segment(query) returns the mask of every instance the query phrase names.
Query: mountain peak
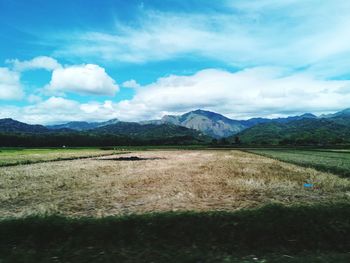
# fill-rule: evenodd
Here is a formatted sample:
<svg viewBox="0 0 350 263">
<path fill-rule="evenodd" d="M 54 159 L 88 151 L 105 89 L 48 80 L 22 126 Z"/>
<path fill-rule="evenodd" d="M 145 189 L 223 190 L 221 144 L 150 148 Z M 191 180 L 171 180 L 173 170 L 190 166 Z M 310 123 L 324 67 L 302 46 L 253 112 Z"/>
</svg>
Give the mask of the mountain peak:
<svg viewBox="0 0 350 263">
<path fill-rule="evenodd" d="M 317 116 L 311 113 L 306 113 L 301 115 L 300 116 L 300 117 L 307 118 L 317 118 Z"/>
<path fill-rule="evenodd" d="M 205 110 L 199 109 L 189 112 L 190 113 L 202 114 L 209 113 L 217 114 L 217 113 Z"/>
<path fill-rule="evenodd" d="M 207 135 L 217 138 L 226 137 L 241 131 L 244 127 L 240 122 L 228 118 L 220 114 L 202 109 L 198 109 L 184 114 L 179 116 L 169 115 L 165 115 L 161 120 L 162 123 L 169 123 L 182 126 L 200 131 Z"/>
</svg>

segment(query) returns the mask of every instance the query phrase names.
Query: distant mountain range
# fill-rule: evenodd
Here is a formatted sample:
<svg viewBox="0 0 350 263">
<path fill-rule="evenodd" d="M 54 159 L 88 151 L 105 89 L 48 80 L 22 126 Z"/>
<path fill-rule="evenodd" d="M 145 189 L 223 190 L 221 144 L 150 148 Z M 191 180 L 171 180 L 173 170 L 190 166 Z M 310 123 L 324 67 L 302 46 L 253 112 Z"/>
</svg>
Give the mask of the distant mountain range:
<svg viewBox="0 0 350 263">
<path fill-rule="evenodd" d="M 314 114 L 307 113 L 300 116 L 295 116 L 284 118 L 269 119 L 265 118 L 254 118 L 246 120 L 234 120 L 217 113 L 198 109 L 178 116 L 170 115 L 166 115 L 160 120 L 143 121 L 138 124 L 144 125 L 155 124 L 153 125 L 170 124 L 196 130 L 208 136 L 215 138 L 224 138 L 238 133 L 246 129 L 262 123 L 268 123 L 272 121 L 280 123 L 286 123 L 295 120 L 310 118 L 317 118 Z M 47 126 L 47 128 L 59 130 L 60 129 L 70 129 L 78 131 L 84 131 L 91 130 L 102 127 L 116 124 L 121 122 L 117 119 L 113 119 L 106 122 L 72 122 L 56 125 Z M 119 133 L 120 129 L 118 129 Z"/>
<path fill-rule="evenodd" d="M 92 129 L 109 125 L 112 125 L 117 123 L 120 121 L 117 119 L 111 119 L 111 120 L 104 122 L 91 122 L 75 121 L 57 125 L 53 125 L 47 126 L 47 128 L 56 130 L 63 129 L 70 129 L 79 131 L 83 131 Z"/>
<path fill-rule="evenodd" d="M 332 114 L 318 116 L 308 113 L 298 116 L 271 119 L 263 118 L 254 118 L 246 120 L 234 120 L 217 113 L 203 110 L 196 110 L 178 116 L 170 115 L 166 115 L 159 120 L 144 121 L 139 123 L 133 122 L 124 122 L 114 119 L 104 122 L 70 122 L 62 124 L 46 126 L 40 125 L 31 125 L 7 118 L 8 119 L 0 119 L 0 133 L 13 133 L 36 134 L 70 133 L 97 134 L 100 136 L 104 134 L 109 134 L 145 140 L 151 140 L 178 137 L 185 137 L 189 140 L 200 141 L 210 141 L 210 137 L 216 139 L 227 138 L 229 142 L 234 143 L 238 141 L 237 136 L 242 144 L 295 144 L 310 143 L 314 144 L 331 143 L 345 143 L 350 141 L 350 108 L 345 110 Z"/>
<path fill-rule="evenodd" d="M 102 146 L 125 145 L 170 145 L 193 144 L 206 144 L 210 142 L 211 138 L 196 130 L 172 124 L 141 124 L 133 122 L 122 122 L 114 120 L 98 123 L 72 122 L 65 124 L 45 127 L 41 125 L 32 125 L 9 119 L 0 119 L 0 146 L 11 147 L 59 147 L 64 145 L 73 146 Z"/>
</svg>

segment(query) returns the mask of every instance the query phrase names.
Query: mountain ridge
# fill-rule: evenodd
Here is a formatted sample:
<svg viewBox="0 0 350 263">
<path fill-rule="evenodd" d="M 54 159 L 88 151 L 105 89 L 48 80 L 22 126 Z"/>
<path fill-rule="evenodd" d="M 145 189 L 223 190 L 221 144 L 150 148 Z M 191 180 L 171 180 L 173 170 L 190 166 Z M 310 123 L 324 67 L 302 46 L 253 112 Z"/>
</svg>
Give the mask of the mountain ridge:
<svg viewBox="0 0 350 263">
<path fill-rule="evenodd" d="M 255 137 L 254 141 L 260 141 L 256 138 L 272 137 L 276 136 L 282 140 L 288 141 L 290 138 L 275 132 L 281 130 L 288 134 L 293 133 L 296 139 L 296 132 L 303 133 L 307 133 L 304 127 L 299 125 L 298 123 L 308 124 L 307 128 L 317 134 L 323 133 L 332 138 L 330 131 L 325 131 L 331 127 L 335 129 L 343 130 L 350 125 L 350 109 L 346 109 L 327 116 L 323 115 L 318 117 L 310 113 L 305 113 L 301 115 L 282 118 L 269 119 L 267 118 L 253 118 L 246 120 L 235 120 L 214 112 L 199 109 L 180 115 L 165 115 L 159 120 L 155 120 L 139 122 L 123 122 L 117 119 L 101 122 L 70 122 L 62 124 L 48 126 L 27 124 L 8 118 L 0 119 L 0 132 L 5 133 L 69 133 L 80 132 L 103 133 L 117 134 L 125 136 L 136 136 L 154 138 L 157 136 L 187 135 L 197 137 L 203 137 L 208 136 L 215 139 L 226 138 L 232 139 L 236 135 L 242 138 L 242 142 L 246 139 L 250 142 L 254 140 L 246 138 Z M 317 131 L 312 127 L 312 123 L 318 129 Z M 189 129 L 184 130 L 178 127 Z M 309 132 L 309 137 L 313 134 Z M 259 143 L 263 143 L 262 138 Z M 337 134 L 338 130 L 333 133 Z"/>
<path fill-rule="evenodd" d="M 73 121 L 61 124 L 52 125 L 46 126 L 47 128 L 55 130 L 59 129 L 63 129 L 66 128 L 79 131 L 83 131 L 92 129 L 108 125 L 117 123 L 120 121 L 119 120 L 115 118 L 107 121 L 101 122 L 93 122 L 77 121 Z"/>
</svg>

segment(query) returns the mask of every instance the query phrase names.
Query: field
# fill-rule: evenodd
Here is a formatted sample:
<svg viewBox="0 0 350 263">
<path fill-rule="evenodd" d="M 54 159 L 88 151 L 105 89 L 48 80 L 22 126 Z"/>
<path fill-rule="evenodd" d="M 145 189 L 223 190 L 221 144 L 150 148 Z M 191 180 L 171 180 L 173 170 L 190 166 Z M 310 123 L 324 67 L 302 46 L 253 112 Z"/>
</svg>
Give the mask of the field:
<svg viewBox="0 0 350 263">
<path fill-rule="evenodd" d="M 62 148 L 32 149 L 0 148 L 0 166 L 9 166 L 21 164 L 27 164 L 50 161 L 63 160 L 67 160 L 79 158 L 86 158 L 96 156 L 109 155 L 113 153 L 113 150 L 103 150 L 91 148 L 82 148 L 66 149 Z"/>
<path fill-rule="evenodd" d="M 319 202 L 346 198 L 350 187 L 349 180 L 340 178 L 334 175 L 303 168 L 268 158 L 238 151 L 142 151 L 133 153 L 49 163 L 41 163 L 24 166 L 5 167 L 0 169 L 1 186 L 0 201 L 2 205 L 0 209 L 0 217 L 9 216 L 16 217 L 25 215 L 58 214 L 74 217 L 79 216 L 103 216 L 136 213 L 188 210 L 195 211 L 220 210 L 231 211 L 239 208 L 254 207 L 273 202 L 286 204 Z M 315 186 L 311 190 L 304 187 L 304 183 L 311 183 Z"/>
<path fill-rule="evenodd" d="M 299 150 L 287 149 L 260 149 L 258 150 L 248 150 L 251 152 L 263 155 L 269 157 L 307 167 L 312 167 L 322 171 L 334 173 L 346 177 L 350 177 L 350 150 L 332 149 Z"/>
<path fill-rule="evenodd" d="M 51 160 L 46 158 L 50 153 L 44 151 L 41 158 L 35 159 L 37 163 L 0 167 L 0 234 L 3 238 L 0 245 L 0 262 L 220 262 L 348 262 L 350 246 L 350 180 L 334 174 L 295 165 L 252 153 L 235 150 L 133 150 L 123 151 L 81 150 L 81 156 L 72 150 L 73 158 L 95 156 L 89 158 L 46 162 L 60 158 L 69 158 L 59 150 L 52 152 Z M 38 150 L 30 150 L 26 158 L 32 161 L 28 156 L 36 156 Z M 313 187 L 304 187 L 309 183 Z"/>
</svg>

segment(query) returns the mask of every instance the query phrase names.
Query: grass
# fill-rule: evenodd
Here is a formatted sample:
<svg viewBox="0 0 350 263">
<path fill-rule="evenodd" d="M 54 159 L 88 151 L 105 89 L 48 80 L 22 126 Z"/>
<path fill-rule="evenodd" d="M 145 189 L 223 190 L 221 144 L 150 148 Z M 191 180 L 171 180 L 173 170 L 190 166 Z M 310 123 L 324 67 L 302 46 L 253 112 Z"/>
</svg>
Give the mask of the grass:
<svg viewBox="0 0 350 263">
<path fill-rule="evenodd" d="M 93 216 L 100 217 L 114 215 L 139 214 L 151 212 L 186 211 L 232 211 L 242 208 L 255 207 L 271 203 L 279 203 L 288 205 L 298 203 L 318 203 L 343 200 L 349 201 L 350 181 L 345 178 L 340 178 L 334 175 L 320 172 L 249 153 L 238 151 L 187 151 L 142 151 L 119 155 L 114 157 L 129 157 L 136 156 L 142 159 L 141 161 L 121 161 L 111 160 L 113 156 L 90 159 L 86 159 L 0 168 L 0 217 L 19 217 L 31 215 L 46 215 L 59 214 L 71 217 Z M 304 188 L 304 183 L 312 183 L 314 188 Z"/>
<path fill-rule="evenodd" d="M 292 163 L 306 167 L 311 167 L 323 171 L 337 174 L 346 177 L 350 177 L 350 150 L 335 149 L 310 150 L 286 149 L 256 149 L 254 150 L 249 150 L 249 152 L 255 153 L 280 160 Z"/>
<path fill-rule="evenodd" d="M 164 213 L 101 218 L 70 218 L 54 216 L 31 217 L 25 218 L 0 220 L 0 262 L 37 262 L 200 262 L 330 262 L 350 262 L 350 203 L 332 203 L 330 204 L 286 207 L 279 205 L 271 205 L 256 209 L 242 210 L 235 212 L 204 212 L 198 213 L 190 212 Z"/>
<path fill-rule="evenodd" d="M 50 161 L 63 160 L 68 160 L 80 158 L 86 158 L 107 155 L 109 155 L 116 152 L 112 149 L 104 150 L 96 148 L 66 148 L 68 149 L 60 148 L 53 148 L 33 149 L 11 148 L 0 148 L 0 166 L 11 166 L 15 165 L 37 163 Z"/>
</svg>

